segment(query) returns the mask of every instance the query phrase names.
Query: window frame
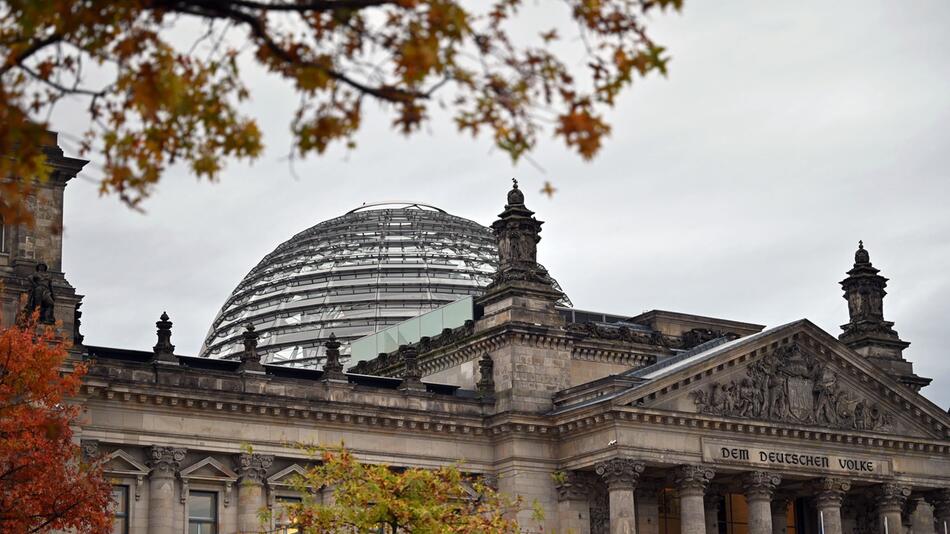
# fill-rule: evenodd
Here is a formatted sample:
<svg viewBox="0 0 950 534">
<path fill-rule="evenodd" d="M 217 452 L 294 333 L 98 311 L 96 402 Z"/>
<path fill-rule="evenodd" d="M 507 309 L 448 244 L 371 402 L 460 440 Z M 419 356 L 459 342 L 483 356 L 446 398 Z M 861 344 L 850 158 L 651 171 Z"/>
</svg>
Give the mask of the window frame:
<svg viewBox="0 0 950 534">
<path fill-rule="evenodd" d="M 113 534 L 129 534 L 131 517 L 130 490 L 130 486 L 126 484 L 112 484 L 113 491 L 120 489 L 123 493 L 124 506 L 121 511 L 117 505 L 113 511 Z M 124 526 L 118 533 L 115 529 L 115 520 L 124 518 Z"/>
<path fill-rule="evenodd" d="M 7 238 L 6 225 L 2 216 L 0 216 L 0 254 L 8 254 L 7 245 Z"/>
<path fill-rule="evenodd" d="M 203 526 L 208 524 L 211 527 L 209 532 L 205 532 L 204 528 L 199 528 L 200 534 L 218 534 L 220 529 L 219 498 L 219 492 L 214 490 L 189 490 L 187 504 L 187 525 L 189 534 L 190 534 L 192 525 L 195 524 Z M 192 516 L 192 498 L 197 495 L 204 496 L 209 496 L 212 498 L 211 513 L 210 518 Z"/>
</svg>

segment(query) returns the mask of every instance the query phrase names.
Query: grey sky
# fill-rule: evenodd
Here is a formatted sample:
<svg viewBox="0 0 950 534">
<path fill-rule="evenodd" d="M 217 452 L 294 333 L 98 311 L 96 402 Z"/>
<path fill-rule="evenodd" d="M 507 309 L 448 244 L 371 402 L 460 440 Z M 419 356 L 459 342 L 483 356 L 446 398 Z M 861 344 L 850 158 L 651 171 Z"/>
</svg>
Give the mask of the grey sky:
<svg viewBox="0 0 950 534">
<path fill-rule="evenodd" d="M 154 320 L 166 309 L 175 323 L 173 340 L 181 354 L 196 354 L 215 313 L 239 280 L 267 253 L 296 232 L 366 202 L 390 199 L 420 200 L 487 225 L 501 209 L 511 176 L 518 176 L 528 193 L 528 204 L 545 223 L 540 258 L 579 308 L 627 314 L 658 308 L 774 325 L 805 316 L 836 337 L 848 314 L 838 283 L 851 266 L 858 238 L 865 241 L 875 266 L 891 279 L 884 315 L 912 346 L 905 352 L 919 374 L 936 378 L 924 393 L 943 408 L 950 404 L 950 333 L 945 324 L 950 314 L 950 184 L 946 174 L 950 166 L 950 71 L 945 56 L 950 47 L 950 4 L 944 0 L 908 2 L 778 2 L 690 0 L 681 15 L 657 17 L 652 32 L 673 54 L 669 77 L 637 82 L 610 117 L 615 131 L 595 162 L 583 163 L 557 142 L 547 141 L 533 157 L 546 172 L 525 164 L 515 167 L 486 140 L 460 136 L 443 116 L 427 132 L 407 140 L 389 131 L 388 120 L 370 113 L 356 151 L 331 150 L 326 156 L 296 163 L 296 180 L 286 163 L 287 127 L 294 98 L 274 79 L 254 77 L 252 109 L 259 115 L 270 151 L 253 166 L 230 164 L 221 184 L 198 184 L 183 168 L 170 171 L 143 215 L 129 211 L 112 198 L 98 199 L 95 184 L 77 179 L 67 189 L 65 259 L 66 276 L 85 298 L 83 328 L 88 344 L 147 349 L 154 344 Z M 54 126 L 78 134 L 83 122 L 66 115 Z M 547 178 L 560 190 L 552 200 L 536 193 Z"/>
</svg>

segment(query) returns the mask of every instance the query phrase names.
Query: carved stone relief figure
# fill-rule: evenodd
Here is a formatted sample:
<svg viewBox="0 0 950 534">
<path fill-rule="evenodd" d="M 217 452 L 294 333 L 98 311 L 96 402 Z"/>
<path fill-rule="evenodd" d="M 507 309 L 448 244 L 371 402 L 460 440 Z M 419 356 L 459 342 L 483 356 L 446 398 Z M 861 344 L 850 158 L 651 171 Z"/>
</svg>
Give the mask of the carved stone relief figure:
<svg viewBox="0 0 950 534">
<path fill-rule="evenodd" d="M 29 277 L 30 287 L 26 309 L 27 314 L 39 310 L 39 319 L 41 323 L 51 324 L 55 322 L 54 311 L 54 307 L 55 303 L 51 277 L 48 272 L 48 266 L 44 263 L 39 263 L 36 267 L 34 273 Z"/>
<path fill-rule="evenodd" d="M 879 430 L 890 426 L 890 416 L 878 405 L 866 399 L 856 399 L 850 391 L 841 388 L 834 370 L 828 368 L 813 356 L 805 352 L 796 344 L 781 347 L 748 367 L 745 377 L 726 383 L 714 383 L 709 390 L 701 389 L 693 392 L 692 396 L 700 412 L 733 417 L 766 419 L 794 423 L 815 424 L 838 428 L 865 430 Z"/>
</svg>

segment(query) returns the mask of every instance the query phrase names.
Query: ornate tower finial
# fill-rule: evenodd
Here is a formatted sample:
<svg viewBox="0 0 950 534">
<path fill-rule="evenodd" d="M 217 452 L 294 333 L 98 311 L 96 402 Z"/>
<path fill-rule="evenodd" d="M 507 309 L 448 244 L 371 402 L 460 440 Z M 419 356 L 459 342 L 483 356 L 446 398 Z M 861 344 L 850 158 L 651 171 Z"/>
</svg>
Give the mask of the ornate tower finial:
<svg viewBox="0 0 950 534">
<path fill-rule="evenodd" d="M 173 323 L 169 319 L 167 312 L 163 312 L 160 317 L 160 320 L 156 322 L 158 342 L 153 348 L 155 355 L 153 361 L 162 361 L 178 363 L 177 359 L 174 355 L 175 346 L 171 343 L 172 327 Z"/>
<path fill-rule="evenodd" d="M 343 372 L 343 366 L 340 360 L 340 350 L 341 344 L 336 338 L 335 334 L 331 332 L 329 338 L 324 344 L 326 351 L 326 361 L 323 369 L 324 373 L 323 378 L 327 380 L 345 380 L 346 376 Z"/>
<path fill-rule="evenodd" d="M 870 265 L 870 260 L 868 251 L 864 248 L 863 244 L 863 240 L 859 240 L 859 245 L 858 249 L 855 253 L 855 265 L 862 264 L 866 264 Z"/>
<path fill-rule="evenodd" d="M 260 356 L 257 352 L 257 347 L 259 335 L 256 331 L 253 323 L 247 323 L 243 336 L 244 351 L 241 355 L 241 364 L 238 371 L 255 371 L 260 372 L 264 371 Z"/>
<path fill-rule="evenodd" d="M 902 351 L 911 344 L 902 340 L 893 328 L 894 323 L 885 320 L 883 312 L 883 300 L 887 293 L 886 288 L 888 279 L 880 275 L 880 271 L 872 265 L 868 251 L 861 240 L 855 253 L 853 268 L 847 272 L 847 278 L 840 282 L 844 293 L 844 297 L 848 302 L 849 322 L 841 327 L 844 332 L 838 337 L 843 343 L 894 375 L 901 381 L 910 387 L 917 390 L 929 383 L 930 379 L 919 377 L 912 372 L 912 364 L 903 358 Z"/>
</svg>

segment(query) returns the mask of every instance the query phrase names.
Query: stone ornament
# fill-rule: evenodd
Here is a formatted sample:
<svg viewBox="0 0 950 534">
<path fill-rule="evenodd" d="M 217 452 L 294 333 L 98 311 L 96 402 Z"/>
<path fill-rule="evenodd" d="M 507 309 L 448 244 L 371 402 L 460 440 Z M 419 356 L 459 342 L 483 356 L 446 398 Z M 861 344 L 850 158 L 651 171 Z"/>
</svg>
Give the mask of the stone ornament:
<svg viewBox="0 0 950 534">
<path fill-rule="evenodd" d="M 640 476 L 645 468 L 645 463 L 628 458 L 615 457 L 599 463 L 595 467 L 595 471 L 597 475 L 601 477 L 611 490 L 616 489 L 633 489 L 637 486 Z"/>
<path fill-rule="evenodd" d="M 555 481 L 555 485 L 558 495 L 558 501 L 561 502 L 571 500 L 582 500 L 586 501 L 591 491 L 591 482 L 586 472 L 568 471 L 560 473 Z"/>
<path fill-rule="evenodd" d="M 153 445 L 148 452 L 148 458 L 147 465 L 151 469 L 150 476 L 173 476 L 178 472 L 186 454 L 186 449 L 160 446 Z"/>
<path fill-rule="evenodd" d="M 329 380 L 345 380 L 346 377 L 343 371 L 343 365 L 340 360 L 340 350 L 341 344 L 337 339 L 334 333 L 331 331 L 329 338 L 324 344 L 326 351 L 326 361 L 323 368 L 324 374 L 323 378 Z"/>
<path fill-rule="evenodd" d="M 256 331 L 253 323 L 247 323 L 244 331 L 242 335 L 244 350 L 241 354 L 240 359 L 241 363 L 239 367 L 239 371 L 253 371 L 262 372 L 264 369 L 261 363 L 261 358 L 257 351 L 259 335 Z"/>
<path fill-rule="evenodd" d="M 696 494 L 703 495 L 715 474 L 713 470 L 707 467 L 694 465 L 682 465 L 675 468 L 674 473 L 674 484 L 681 495 L 686 494 Z"/>
<path fill-rule="evenodd" d="M 891 414 L 884 411 L 879 405 L 868 400 L 856 398 L 852 392 L 840 386 L 835 371 L 804 350 L 797 343 L 780 347 L 747 367 L 747 377 L 726 383 L 714 383 L 709 390 L 700 389 L 691 393 L 699 412 L 723 416 L 767 420 L 799 424 L 815 424 L 835 428 L 861 430 L 881 430 L 891 426 Z"/>
<path fill-rule="evenodd" d="M 398 387 L 401 390 L 406 390 L 425 391 L 425 385 L 421 382 L 422 374 L 418 364 L 418 352 L 416 347 L 412 345 L 405 345 L 400 347 L 400 351 L 404 364 L 402 381 Z"/>
<path fill-rule="evenodd" d="M 907 499 L 911 494 L 911 489 L 907 486 L 902 485 L 895 483 L 886 483 L 878 486 L 877 490 L 876 501 L 878 508 L 883 511 L 901 512 Z"/>
<path fill-rule="evenodd" d="M 54 311 L 55 304 L 55 300 L 51 277 L 48 271 L 48 266 L 44 263 L 38 263 L 33 274 L 29 278 L 30 287 L 27 300 L 25 312 L 28 314 L 38 310 L 39 317 L 39 321 L 44 324 L 51 324 L 55 323 Z"/>
<path fill-rule="evenodd" d="M 153 348 L 156 360 L 178 363 L 174 355 L 175 346 L 171 343 L 172 329 L 173 323 L 171 322 L 167 312 L 163 312 L 156 324 L 157 343 Z"/>
<path fill-rule="evenodd" d="M 242 453 L 237 456 L 235 470 L 238 474 L 242 483 L 247 483 L 262 484 L 266 477 L 266 473 L 273 463 L 275 456 L 253 453 Z"/>
<path fill-rule="evenodd" d="M 87 461 L 93 462 L 99 459 L 99 440 L 81 440 L 81 448 L 83 459 Z"/>
<path fill-rule="evenodd" d="M 850 482 L 846 480 L 838 478 L 824 478 L 815 482 L 813 487 L 819 508 L 836 507 L 840 507 L 842 503 L 844 496 L 851 488 Z"/>
<path fill-rule="evenodd" d="M 742 480 L 742 486 L 747 499 L 766 499 L 770 500 L 775 491 L 781 483 L 781 477 L 773 473 L 762 471 L 754 471 L 746 474 Z"/>
</svg>

